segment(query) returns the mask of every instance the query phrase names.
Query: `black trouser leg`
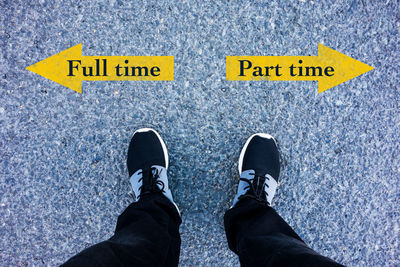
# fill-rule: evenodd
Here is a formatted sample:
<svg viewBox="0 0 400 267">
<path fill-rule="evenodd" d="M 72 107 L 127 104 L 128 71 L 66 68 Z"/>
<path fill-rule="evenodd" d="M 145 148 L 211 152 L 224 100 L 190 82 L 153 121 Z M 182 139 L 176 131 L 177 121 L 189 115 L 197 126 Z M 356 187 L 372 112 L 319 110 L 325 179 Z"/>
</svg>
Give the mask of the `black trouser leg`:
<svg viewBox="0 0 400 267">
<path fill-rule="evenodd" d="M 114 236 L 108 240 L 95 245 L 84 250 L 67 261 L 64 265 L 67 266 L 177 266 L 179 259 L 181 241 L 179 231 L 179 227 L 181 223 L 181 219 L 174 205 L 165 197 L 160 193 L 154 193 L 140 197 L 140 201 L 133 203 L 119 216 Z"/>
<path fill-rule="evenodd" d="M 228 210 L 225 215 L 224 219 L 226 232 L 229 248 L 238 255 L 242 266 L 343 266 L 317 253 L 307 246 L 288 224 L 278 215 L 274 209 L 254 199 L 246 198 L 239 201 L 234 208 Z"/>
</svg>

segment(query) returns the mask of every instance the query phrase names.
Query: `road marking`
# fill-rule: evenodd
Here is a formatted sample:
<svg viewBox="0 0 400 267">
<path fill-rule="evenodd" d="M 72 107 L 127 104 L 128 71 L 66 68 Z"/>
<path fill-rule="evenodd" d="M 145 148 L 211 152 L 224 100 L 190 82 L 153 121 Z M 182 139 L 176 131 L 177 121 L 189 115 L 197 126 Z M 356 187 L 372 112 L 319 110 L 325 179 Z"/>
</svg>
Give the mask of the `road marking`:
<svg viewBox="0 0 400 267">
<path fill-rule="evenodd" d="M 174 56 L 82 56 L 82 44 L 79 44 L 52 56 L 47 58 L 26 68 L 27 69 L 46 78 L 65 86 L 77 92 L 82 93 L 82 81 L 98 81 L 119 80 L 164 81 L 169 81 L 174 79 Z"/>
<path fill-rule="evenodd" d="M 318 56 L 226 56 L 226 80 L 261 80 L 284 81 L 300 80 L 305 81 L 318 81 L 318 92 L 320 93 L 346 81 L 354 78 L 373 69 L 374 68 L 337 51 L 336 51 L 319 43 L 318 50 Z"/>
</svg>

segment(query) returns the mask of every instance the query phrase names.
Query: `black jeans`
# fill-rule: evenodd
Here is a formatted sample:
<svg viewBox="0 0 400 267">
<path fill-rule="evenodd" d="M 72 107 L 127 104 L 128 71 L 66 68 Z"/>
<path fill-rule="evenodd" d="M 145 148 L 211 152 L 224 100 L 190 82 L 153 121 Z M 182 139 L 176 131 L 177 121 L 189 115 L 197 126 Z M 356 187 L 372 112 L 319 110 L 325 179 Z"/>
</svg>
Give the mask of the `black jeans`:
<svg viewBox="0 0 400 267">
<path fill-rule="evenodd" d="M 108 240 L 95 245 L 84 250 L 67 261 L 63 266 L 177 266 L 179 261 L 180 247 L 181 243 L 179 229 L 181 218 L 173 204 L 160 193 L 144 195 L 139 202 L 133 203 L 119 216 L 114 236 Z M 270 207 L 253 199 L 244 199 L 239 201 L 235 207 L 227 211 L 225 215 L 225 227 L 229 248 L 238 255 L 242 266 L 342 266 L 327 258 L 320 255 L 308 247 L 283 219 Z"/>
<path fill-rule="evenodd" d="M 238 255 L 242 266 L 339 266 L 343 266 L 326 257 L 320 255 L 307 246 L 288 224 L 278 215 L 274 209 L 261 202 L 251 198 L 246 198 L 239 201 L 234 208 L 227 211 L 224 218 L 226 232 L 229 248 Z"/>
</svg>

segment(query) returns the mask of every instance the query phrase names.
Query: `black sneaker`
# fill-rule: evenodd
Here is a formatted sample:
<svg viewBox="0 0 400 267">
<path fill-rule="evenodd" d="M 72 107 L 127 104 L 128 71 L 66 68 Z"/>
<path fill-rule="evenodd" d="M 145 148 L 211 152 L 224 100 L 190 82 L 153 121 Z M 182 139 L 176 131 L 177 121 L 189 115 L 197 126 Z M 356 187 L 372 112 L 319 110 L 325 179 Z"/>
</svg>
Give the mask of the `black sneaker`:
<svg viewBox="0 0 400 267">
<path fill-rule="evenodd" d="M 173 200 L 171 192 L 168 186 L 168 179 L 167 175 L 168 163 L 168 153 L 165 144 L 159 134 L 155 130 L 148 128 L 142 128 L 135 132 L 131 140 L 128 151 L 127 161 L 127 165 L 129 173 L 132 190 L 131 194 L 135 202 L 139 201 L 140 197 L 146 194 L 157 192 L 161 192 L 165 196 L 176 206 Z"/>
<path fill-rule="evenodd" d="M 251 136 L 246 142 L 241 152 L 238 167 L 240 176 L 240 180 L 237 193 L 234 200 L 232 207 L 241 199 L 247 197 L 253 198 L 270 205 L 278 184 L 278 179 L 280 172 L 280 165 L 279 154 L 276 141 L 271 135 L 263 133 L 258 133 Z"/>
</svg>

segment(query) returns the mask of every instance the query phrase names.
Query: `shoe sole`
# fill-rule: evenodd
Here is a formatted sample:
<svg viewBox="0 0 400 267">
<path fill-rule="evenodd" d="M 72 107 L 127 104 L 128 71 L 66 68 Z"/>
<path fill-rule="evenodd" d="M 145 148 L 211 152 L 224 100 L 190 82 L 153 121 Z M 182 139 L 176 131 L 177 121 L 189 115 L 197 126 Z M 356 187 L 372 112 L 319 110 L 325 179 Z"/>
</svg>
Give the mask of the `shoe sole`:
<svg viewBox="0 0 400 267">
<path fill-rule="evenodd" d="M 275 138 L 272 136 L 268 134 L 264 133 L 257 133 L 252 135 L 247 139 L 247 140 L 241 151 L 238 163 L 238 168 L 240 176 L 242 172 L 242 170 L 243 158 L 246 150 L 248 146 L 248 145 L 253 137 L 258 136 L 262 137 L 263 138 L 269 139 L 273 139 L 274 142 L 277 147 L 277 142 Z"/>
<path fill-rule="evenodd" d="M 166 163 L 166 169 L 168 169 L 169 163 L 169 161 L 168 152 L 165 144 L 159 133 L 155 130 L 151 128 L 142 128 L 137 130 L 136 130 L 133 135 L 135 135 L 137 133 L 146 132 L 151 131 L 155 133 L 159 140 L 161 144 L 163 150 Z"/>
</svg>

